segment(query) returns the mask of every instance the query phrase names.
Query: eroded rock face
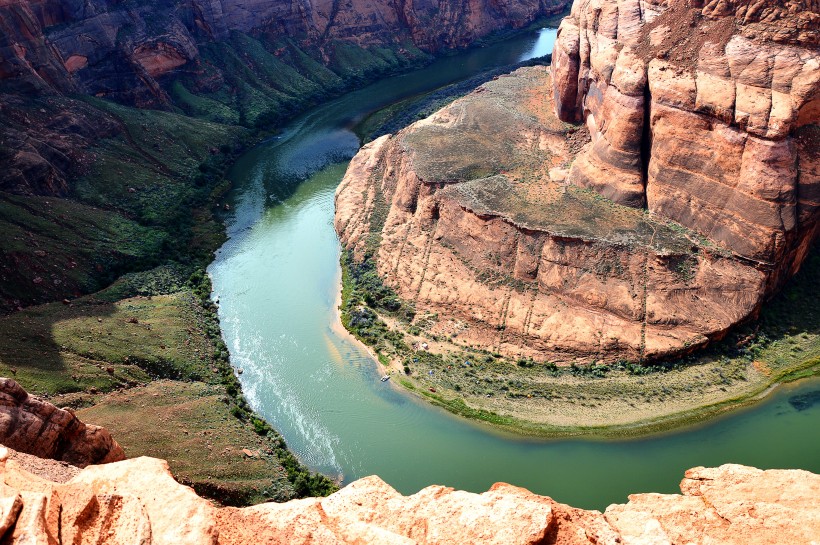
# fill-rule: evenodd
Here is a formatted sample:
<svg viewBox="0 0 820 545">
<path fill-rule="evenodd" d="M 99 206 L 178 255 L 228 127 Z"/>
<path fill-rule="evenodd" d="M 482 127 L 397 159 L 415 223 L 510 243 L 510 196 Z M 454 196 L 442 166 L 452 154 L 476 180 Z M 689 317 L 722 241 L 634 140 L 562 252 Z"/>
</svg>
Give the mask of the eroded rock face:
<svg viewBox="0 0 820 545">
<path fill-rule="evenodd" d="M 682 495 L 637 494 L 627 504 L 610 506 L 605 513 L 577 509 L 500 482 L 481 495 L 434 485 L 405 498 L 377 477 L 366 477 L 325 498 L 311 498 L 280 504 L 269 503 L 241 509 L 216 507 L 173 480 L 164 461 L 147 457 L 87 468 L 63 485 L 31 475 L 1 449 L 0 454 L 0 535 L 6 543 L 70 543 L 170 545 L 285 543 L 290 544 L 396 544 L 400 545 L 485 543 L 506 545 L 551 543 L 563 545 L 673 543 L 771 544 L 775 543 L 810 544 L 820 530 L 820 510 L 815 499 L 820 491 L 820 476 L 797 470 L 763 471 L 738 465 L 689 469 L 681 485 Z"/>
<path fill-rule="evenodd" d="M 765 291 L 766 275 L 677 224 L 600 197 L 597 193 L 565 182 L 564 172 L 583 140 L 583 130 L 561 123 L 552 113 L 549 70 L 542 67 L 521 70 L 490 83 L 424 121 L 366 146 L 354 160 L 337 192 L 336 228 L 344 245 L 359 259 L 372 251 L 380 276 L 404 298 L 415 302 L 417 318 L 433 312 L 441 316 L 431 333 L 438 335 L 457 334 L 456 342 L 477 345 L 514 357 L 521 355 L 558 362 L 655 358 L 681 352 L 702 345 L 754 311 Z M 605 179 L 617 193 L 618 177 L 610 173 Z M 372 232 L 381 234 L 374 248 Z"/>
<path fill-rule="evenodd" d="M 818 105 L 820 73 L 811 17 L 799 16 L 803 31 L 781 36 L 772 25 L 788 24 L 765 10 L 751 13 L 738 5 L 732 16 L 721 15 L 729 6 L 692 8 L 686 2 L 578 1 L 560 27 L 550 74 L 533 69 L 502 78 L 392 137 L 372 143 L 354 160 L 337 194 L 336 227 L 345 246 L 359 259 L 372 253 L 380 276 L 421 312 L 442 317 L 430 332 L 513 357 L 528 356 L 557 363 L 654 359 L 686 353 L 726 334 L 730 327 L 756 314 L 762 303 L 800 266 L 817 231 L 820 199 Z M 769 26 L 754 39 L 747 30 L 763 20 Z"/>
<path fill-rule="evenodd" d="M 272 41 L 290 39 L 319 53 L 326 61 L 337 43 L 351 43 L 364 47 L 413 45 L 429 52 L 465 46 L 497 29 L 524 26 L 539 16 L 560 11 L 568 0 L 451 0 L 435 3 L 420 0 L 411 2 L 341 2 L 326 0 L 307 2 L 292 0 L 205 0 L 123 4 L 110 0 L 6 0 L 0 3 L 0 81 L 11 81 L 17 89 L 80 92 L 110 97 L 139 105 L 158 105 L 170 99 L 157 78 L 193 61 L 199 63 L 201 46 L 212 41 L 227 40 L 235 32 L 272 37 Z"/>
<path fill-rule="evenodd" d="M 817 163 L 820 110 L 820 57 L 817 50 L 820 17 L 816 4 L 805 2 L 749 2 L 715 1 L 703 3 L 671 0 L 653 1 L 575 1 L 571 15 L 562 22 L 553 57 L 554 91 L 557 115 L 564 121 L 586 121 L 593 141 L 572 167 L 569 180 L 629 206 L 645 207 L 652 213 L 674 220 L 720 244 L 739 257 L 753 261 L 767 274 L 767 292 L 797 269 L 816 230 L 820 189 Z"/>
<path fill-rule="evenodd" d="M 71 411 L 58 408 L 47 402 L 31 396 L 12 379 L 0 378 L 0 443 L 19 451 L 41 457 L 64 461 L 76 466 L 83 467 L 92 464 L 108 463 L 125 459 L 124 451 L 104 428 L 83 423 Z"/>
</svg>

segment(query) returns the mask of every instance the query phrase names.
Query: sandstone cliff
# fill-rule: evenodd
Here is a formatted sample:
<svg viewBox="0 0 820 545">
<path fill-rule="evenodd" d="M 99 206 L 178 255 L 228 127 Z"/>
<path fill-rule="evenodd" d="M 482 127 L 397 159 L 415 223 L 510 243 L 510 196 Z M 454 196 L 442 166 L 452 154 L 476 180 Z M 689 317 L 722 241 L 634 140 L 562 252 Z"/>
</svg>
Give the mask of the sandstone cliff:
<svg viewBox="0 0 820 545">
<path fill-rule="evenodd" d="M 574 508 L 500 482 L 481 495 L 434 485 L 405 498 L 377 477 L 362 478 L 327 498 L 311 498 L 280 504 L 264 504 L 241 509 L 218 508 L 173 480 L 164 461 L 145 458 L 86 468 L 63 485 L 29 473 L 2 448 L 0 452 L 0 535 L 4 543 L 79 544 L 223 544 L 432 544 L 624 544 L 716 543 L 749 545 L 782 543 L 809 545 L 820 532 L 820 508 L 815 500 L 820 490 L 820 476 L 800 470 L 761 470 L 736 465 L 690 469 L 681 483 L 682 494 L 639 494 L 630 496 L 629 503 L 609 506 L 604 513 Z"/>
<path fill-rule="evenodd" d="M 83 423 L 69 410 L 60 409 L 45 401 L 32 397 L 12 379 L 0 378 L 0 443 L 25 453 L 67 462 L 81 467 L 124 460 L 125 455 L 122 449 L 104 428 Z"/>
<path fill-rule="evenodd" d="M 476 345 L 511 357 L 528 356 L 557 362 L 655 359 L 685 353 L 723 336 L 732 326 L 756 314 L 767 297 L 801 266 L 818 226 L 818 104 L 820 73 L 815 43 L 818 18 L 810 14 L 776 17 L 779 8 L 752 14 L 728 4 L 700 9 L 645 2 L 578 1 L 561 26 L 550 73 L 530 69 L 496 81 L 398 134 L 372 143 L 354 160 L 338 192 L 336 226 L 344 245 L 360 260 L 371 254 L 381 277 L 405 299 L 416 303 L 417 324 L 436 316 L 427 334 L 455 338 L 459 345 Z"/>
<path fill-rule="evenodd" d="M 571 15 L 563 20 L 554 54 L 554 88 L 556 113 L 564 121 L 586 120 L 593 141 L 572 167 L 570 182 L 592 188 L 619 203 L 639 207 L 677 222 L 713 240 L 766 274 L 766 292 L 798 267 L 816 230 L 820 193 L 820 171 L 817 164 L 820 109 L 820 57 L 818 53 L 820 17 L 815 4 L 793 1 L 784 6 L 774 2 L 709 2 L 700 10 L 697 2 L 667 1 L 651 2 L 576 2 Z"/>
</svg>

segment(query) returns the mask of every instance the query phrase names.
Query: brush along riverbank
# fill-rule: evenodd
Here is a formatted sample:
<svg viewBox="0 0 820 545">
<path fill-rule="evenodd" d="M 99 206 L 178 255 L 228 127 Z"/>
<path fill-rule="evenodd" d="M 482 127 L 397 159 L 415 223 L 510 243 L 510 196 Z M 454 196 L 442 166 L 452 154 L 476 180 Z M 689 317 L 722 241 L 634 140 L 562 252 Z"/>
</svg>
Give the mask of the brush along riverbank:
<svg viewBox="0 0 820 545">
<path fill-rule="evenodd" d="M 32 124 L 47 123 L 49 112 L 60 111 L 76 120 L 78 151 L 66 194 L 46 196 L 0 192 L 0 279 L 0 310 L 11 311 L 0 319 L 0 375 L 14 377 L 27 391 L 80 411 L 115 433 L 129 456 L 147 455 L 169 459 L 174 475 L 204 495 L 225 504 L 238 505 L 327 494 L 337 488 L 331 480 L 307 470 L 287 449 L 283 439 L 247 406 L 229 361 L 206 276 L 201 270 L 226 238 L 220 216 L 221 202 L 230 185 L 224 174 L 236 157 L 261 137 L 261 133 L 166 112 L 139 110 L 96 99 L 44 97 L 17 104 Z M 86 126 L 101 127 L 93 138 L 85 134 Z M 14 110 L 4 110 L 3 116 L 15 117 Z"/>
<path fill-rule="evenodd" d="M 0 372 L 17 380 L 25 389 L 58 405 L 74 408 L 82 418 L 108 428 L 130 457 L 148 455 L 166 458 L 176 478 L 206 496 L 226 505 L 247 505 L 271 500 L 284 501 L 297 497 L 326 495 L 338 487 L 326 477 L 309 471 L 287 449 L 284 439 L 248 407 L 228 358 L 227 349 L 222 340 L 207 277 L 200 270 L 186 279 L 183 268 L 162 267 L 145 272 L 127 275 L 105 290 L 70 302 L 40 305 L 0 318 Z"/>
<path fill-rule="evenodd" d="M 416 315 L 412 305 L 400 298 L 378 278 L 370 256 L 356 263 L 348 253 L 343 254 L 342 323 L 353 335 L 376 351 L 381 372 L 392 375 L 397 384 L 416 395 L 455 414 L 517 434 L 541 437 L 625 437 L 657 433 L 698 424 L 717 415 L 759 402 L 778 384 L 820 373 L 820 259 L 816 246 L 800 272 L 776 298 L 764 306 L 760 318 L 735 330 L 722 341 L 684 359 L 648 364 L 624 361 L 615 364 L 561 365 L 524 358 L 513 360 L 476 346 L 461 344 L 457 332 L 445 338 L 430 333 L 440 319 L 436 314 Z M 450 324 L 456 332 L 461 324 Z"/>
</svg>

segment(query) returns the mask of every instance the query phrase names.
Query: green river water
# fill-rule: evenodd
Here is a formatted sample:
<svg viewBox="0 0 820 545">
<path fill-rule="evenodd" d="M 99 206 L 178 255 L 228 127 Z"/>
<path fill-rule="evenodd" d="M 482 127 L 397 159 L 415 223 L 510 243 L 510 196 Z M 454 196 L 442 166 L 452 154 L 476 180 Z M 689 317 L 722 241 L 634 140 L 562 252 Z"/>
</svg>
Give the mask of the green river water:
<svg viewBox="0 0 820 545">
<path fill-rule="evenodd" d="M 282 133 L 249 151 L 232 167 L 232 213 L 227 226 L 229 238 L 210 267 L 224 335 L 233 365 L 244 370 L 240 379 L 250 404 L 284 435 L 291 449 L 310 467 L 347 481 L 375 473 L 405 494 L 435 483 L 481 492 L 497 481 L 513 483 L 578 507 L 604 509 L 611 502 L 624 502 L 629 492 L 676 492 L 685 468 L 735 462 L 766 468 L 802 468 L 820 473 L 820 402 L 798 410 L 788 401 L 798 394 L 820 394 L 820 378 L 781 387 L 763 403 L 688 430 L 642 439 L 623 441 L 570 440 L 538 441 L 506 436 L 454 416 L 419 401 L 388 383 L 380 383 L 375 364 L 364 351 L 333 330 L 340 277 L 340 247 L 332 225 L 334 192 L 360 142 L 353 130 L 368 114 L 387 105 L 492 68 L 551 52 L 555 31 L 547 28 L 491 46 L 448 57 L 410 74 L 389 78 L 311 110 L 287 126 Z"/>
</svg>

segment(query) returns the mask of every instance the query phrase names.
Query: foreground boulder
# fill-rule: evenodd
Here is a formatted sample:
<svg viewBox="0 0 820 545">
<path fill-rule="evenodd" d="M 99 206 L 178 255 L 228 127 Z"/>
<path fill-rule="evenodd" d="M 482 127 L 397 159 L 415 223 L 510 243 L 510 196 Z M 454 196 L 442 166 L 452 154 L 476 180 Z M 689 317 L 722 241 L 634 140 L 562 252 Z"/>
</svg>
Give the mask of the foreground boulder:
<svg viewBox="0 0 820 545">
<path fill-rule="evenodd" d="M 14 380 L 0 377 L 0 443 L 19 451 L 40 457 L 63 461 L 79 467 L 125 460 L 124 451 L 104 428 L 83 423 L 69 410 L 60 409 L 45 401 L 31 396 Z"/>
<path fill-rule="evenodd" d="M 280 504 L 264 504 L 246 508 L 218 508 L 172 478 L 166 462 L 146 457 L 86 468 L 64 485 L 28 474 L 4 449 L 0 450 L 0 536 L 4 543 L 190 545 L 289 544 L 493 544 L 506 545 L 548 543 L 582 545 L 693 543 L 752 544 L 775 543 L 810 544 L 820 532 L 820 476 L 797 470 L 764 471 L 737 465 L 690 469 L 681 484 L 682 495 L 640 494 L 631 496 L 628 504 L 610 506 L 605 513 L 576 509 L 501 482 L 480 495 L 434 485 L 405 498 L 377 477 L 362 478 L 327 498 L 311 498 Z"/>
</svg>

